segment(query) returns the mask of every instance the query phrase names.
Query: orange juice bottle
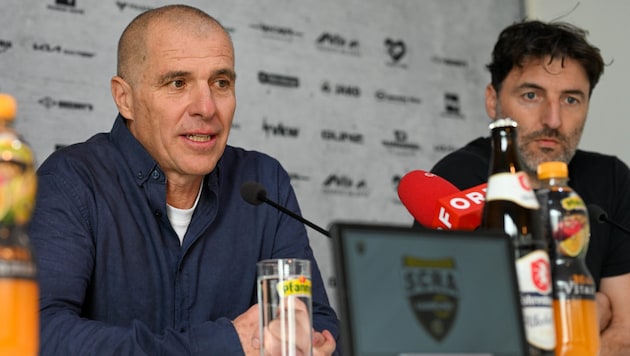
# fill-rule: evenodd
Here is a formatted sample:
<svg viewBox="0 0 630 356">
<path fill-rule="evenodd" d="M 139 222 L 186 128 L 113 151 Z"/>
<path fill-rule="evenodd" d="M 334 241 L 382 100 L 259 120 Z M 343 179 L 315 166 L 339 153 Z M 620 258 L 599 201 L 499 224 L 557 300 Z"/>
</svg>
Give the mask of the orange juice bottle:
<svg viewBox="0 0 630 356">
<path fill-rule="evenodd" d="M 592 276 L 585 263 L 585 257 L 590 236 L 589 216 L 586 207 L 579 195 L 568 186 L 568 170 L 565 162 L 543 162 L 538 167 L 538 177 L 543 186 L 538 195 L 541 205 L 541 218 L 550 242 L 549 249 L 552 270 L 554 317 L 556 329 L 556 355 L 597 355 L 599 351 L 599 331 L 595 297 L 596 289 Z"/>
<path fill-rule="evenodd" d="M 16 103 L 14 98 L 5 94 L 0 94 L 0 356 L 22 356 L 37 355 L 39 344 L 38 287 L 36 280 L 36 267 L 31 250 L 26 228 L 35 199 L 36 181 L 32 151 L 10 127 L 16 112 Z"/>
</svg>

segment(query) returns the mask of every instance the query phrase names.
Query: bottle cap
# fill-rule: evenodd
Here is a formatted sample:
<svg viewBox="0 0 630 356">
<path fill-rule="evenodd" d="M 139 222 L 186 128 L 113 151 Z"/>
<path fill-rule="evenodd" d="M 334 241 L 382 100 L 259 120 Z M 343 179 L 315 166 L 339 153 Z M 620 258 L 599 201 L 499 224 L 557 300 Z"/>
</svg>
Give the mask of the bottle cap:
<svg viewBox="0 0 630 356">
<path fill-rule="evenodd" d="M 566 162 L 554 161 L 550 161 L 548 162 L 544 162 L 538 165 L 537 170 L 538 179 L 561 178 L 568 178 L 568 170 Z"/>
<path fill-rule="evenodd" d="M 502 119 L 497 119 L 490 123 L 489 125 L 489 129 L 491 130 L 495 128 L 502 127 L 517 127 L 517 122 L 510 118 L 500 118 Z"/>
<path fill-rule="evenodd" d="M 0 93 L 0 120 L 12 120 L 15 118 L 17 109 L 17 103 L 14 97 L 10 95 L 6 94 Z"/>
</svg>

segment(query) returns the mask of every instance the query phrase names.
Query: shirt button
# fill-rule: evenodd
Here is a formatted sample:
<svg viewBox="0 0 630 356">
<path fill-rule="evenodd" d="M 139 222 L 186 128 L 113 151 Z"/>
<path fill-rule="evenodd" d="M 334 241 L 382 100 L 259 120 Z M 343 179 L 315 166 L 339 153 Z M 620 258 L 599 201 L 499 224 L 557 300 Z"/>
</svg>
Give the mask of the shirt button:
<svg viewBox="0 0 630 356">
<path fill-rule="evenodd" d="M 155 181 L 156 180 L 160 178 L 160 173 L 156 170 L 155 169 L 152 173 L 152 177 Z"/>
<path fill-rule="evenodd" d="M 140 179 L 142 179 L 144 175 L 143 176 L 143 172 L 139 171 L 137 174 L 137 178 Z"/>
<path fill-rule="evenodd" d="M 154 212 L 154 214 L 156 217 L 160 217 L 162 216 L 162 212 L 158 209 L 157 208 Z"/>
</svg>

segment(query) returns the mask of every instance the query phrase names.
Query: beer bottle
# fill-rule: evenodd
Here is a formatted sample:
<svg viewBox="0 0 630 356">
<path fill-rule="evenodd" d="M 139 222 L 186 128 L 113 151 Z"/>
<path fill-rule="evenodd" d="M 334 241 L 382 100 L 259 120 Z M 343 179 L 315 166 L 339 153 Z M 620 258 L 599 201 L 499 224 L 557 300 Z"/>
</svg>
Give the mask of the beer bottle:
<svg viewBox="0 0 630 356">
<path fill-rule="evenodd" d="M 597 355 L 599 348 L 599 333 L 595 294 L 595 286 L 592 276 L 585 263 L 585 257 L 590 236 L 589 216 L 585 204 L 579 195 L 568 186 L 568 170 L 565 162 L 544 162 L 537 167 L 538 178 L 542 184 L 541 188 L 537 193 L 541 207 L 541 219 L 544 223 L 545 234 L 550 242 L 549 249 L 553 286 L 553 300 L 557 342 L 556 349 L 556 356 L 581 355 Z"/>
<path fill-rule="evenodd" d="M 35 199 L 36 179 L 32 151 L 19 137 L 11 127 L 16 111 L 16 103 L 14 98 L 5 94 L 0 94 L 0 355 L 9 356 L 37 355 L 39 344 L 38 288 L 36 280 L 36 269 L 27 234 L 26 226 L 30 218 Z"/>
<path fill-rule="evenodd" d="M 507 118 L 494 120 L 490 125 L 492 149 L 486 198 L 482 219 L 482 228 L 503 231 L 511 238 L 514 248 L 518 281 L 526 339 L 529 345 L 529 355 L 553 355 L 556 343 L 555 336 L 552 303 L 552 286 L 547 245 L 538 214 L 539 204 L 535 194 L 530 185 L 527 174 L 522 170 L 517 151 L 517 125 L 515 121 Z"/>
</svg>

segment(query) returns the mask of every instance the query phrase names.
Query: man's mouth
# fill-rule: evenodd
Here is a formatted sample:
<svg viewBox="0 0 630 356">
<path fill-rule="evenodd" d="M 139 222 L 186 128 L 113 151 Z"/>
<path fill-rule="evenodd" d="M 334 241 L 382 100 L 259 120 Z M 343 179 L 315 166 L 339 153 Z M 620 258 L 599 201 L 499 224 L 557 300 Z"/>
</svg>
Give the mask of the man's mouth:
<svg viewBox="0 0 630 356">
<path fill-rule="evenodd" d="M 193 134 L 189 134 L 191 135 L 186 135 L 186 138 L 194 142 L 203 142 L 210 141 L 213 137 L 213 135 L 205 135 Z"/>
</svg>

